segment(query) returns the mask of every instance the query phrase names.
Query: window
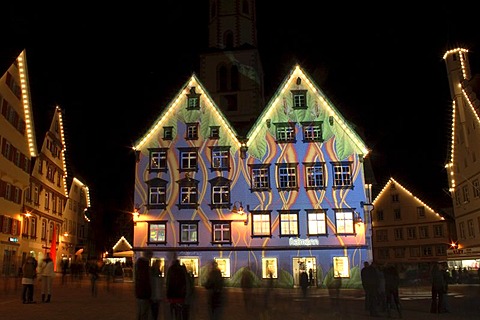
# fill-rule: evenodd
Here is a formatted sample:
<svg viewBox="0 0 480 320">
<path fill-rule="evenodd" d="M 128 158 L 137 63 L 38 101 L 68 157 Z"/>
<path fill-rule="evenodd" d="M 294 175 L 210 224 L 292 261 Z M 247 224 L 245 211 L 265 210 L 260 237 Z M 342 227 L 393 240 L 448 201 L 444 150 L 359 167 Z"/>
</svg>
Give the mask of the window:
<svg viewBox="0 0 480 320">
<path fill-rule="evenodd" d="M 393 203 L 398 203 L 399 201 L 399 195 L 397 194 L 392 194 L 391 197 Z"/>
<path fill-rule="evenodd" d="M 403 240 L 403 229 L 401 228 L 395 228 L 394 230 L 394 234 L 395 240 Z"/>
<path fill-rule="evenodd" d="M 46 240 L 47 238 L 47 225 L 46 220 L 42 220 L 42 229 L 41 240 Z"/>
<path fill-rule="evenodd" d="M 31 217 L 30 220 L 30 238 L 35 239 L 36 239 L 37 235 L 37 232 L 36 228 L 37 224 L 37 219 L 35 217 Z"/>
<path fill-rule="evenodd" d="M 379 242 L 387 242 L 388 240 L 388 230 L 386 229 L 382 230 L 376 230 L 376 241 Z"/>
<path fill-rule="evenodd" d="M 438 256 L 445 256 L 446 254 L 446 249 L 445 245 L 439 245 L 435 246 L 435 254 Z"/>
<path fill-rule="evenodd" d="M 384 219 L 384 214 L 383 210 L 378 210 L 376 211 L 377 221 L 383 221 Z"/>
<path fill-rule="evenodd" d="M 212 243 L 219 244 L 231 244 L 231 222 L 221 221 L 212 221 Z"/>
<path fill-rule="evenodd" d="M 307 90 L 292 90 L 293 108 L 296 109 L 307 109 Z"/>
<path fill-rule="evenodd" d="M 421 219 L 425 218 L 425 207 L 423 206 L 419 207 L 417 207 L 417 217 Z"/>
<path fill-rule="evenodd" d="M 464 222 L 460 222 L 459 225 L 460 237 L 461 239 L 465 239 L 466 237 L 465 228 L 465 224 Z"/>
<path fill-rule="evenodd" d="M 310 123 L 301 123 L 302 125 L 303 137 L 303 142 L 321 142 L 323 141 L 322 136 L 322 122 L 312 122 Z"/>
<path fill-rule="evenodd" d="M 469 201 L 469 197 L 468 186 L 466 185 L 462 187 L 463 198 L 463 202 L 466 203 L 470 202 Z"/>
<path fill-rule="evenodd" d="M 428 227 L 426 226 L 422 226 L 420 227 L 419 228 L 419 238 L 426 239 L 424 238 L 429 238 L 428 229 Z"/>
<path fill-rule="evenodd" d="M 217 208 L 230 208 L 230 187 L 231 181 L 223 177 L 216 177 L 208 181 L 211 183 L 211 202 L 210 206 L 212 209 Z"/>
<path fill-rule="evenodd" d="M 339 163 L 332 163 L 334 178 L 333 176 L 334 182 L 333 188 L 351 188 L 353 187 L 352 183 L 351 172 L 351 163 L 349 162 L 343 162 Z"/>
<path fill-rule="evenodd" d="M 423 246 L 422 249 L 422 256 L 426 257 L 433 256 L 433 251 L 431 246 Z"/>
<path fill-rule="evenodd" d="M 163 133 L 163 139 L 166 140 L 172 140 L 173 138 L 173 127 L 169 126 L 168 127 L 164 127 L 163 130 L 164 135 Z"/>
<path fill-rule="evenodd" d="M 277 262 L 277 258 L 262 258 L 262 278 L 265 279 L 274 279 L 278 278 Z"/>
<path fill-rule="evenodd" d="M 277 164 L 278 184 L 278 189 L 283 190 L 298 190 L 297 177 L 297 163 L 289 163 L 287 164 Z"/>
<path fill-rule="evenodd" d="M 269 171 L 270 164 L 262 164 L 258 165 L 250 165 L 251 169 L 251 190 L 254 191 L 266 191 L 270 190 L 270 186 Z"/>
<path fill-rule="evenodd" d="M 409 251 L 410 251 L 410 257 L 419 257 L 420 255 L 420 248 L 418 247 L 411 247 Z"/>
<path fill-rule="evenodd" d="M 199 110 L 200 108 L 200 94 L 197 94 L 196 91 L 195 87 L 191 87 L 190 89 L 190 93 L 188 94 L 187 95 L 187 110 Z"/>
<path fill-rule="evenodd" d="M 354 211 L 348 210 L 342 210 L 340 209 L 335 211 L 336 233 L 339 234 L 352 234 L 354 233 L 353 212 Z"/>
<path fill-rule="evenodd" d="M 308 209 L 306 210 L 307 214 L 307 235 L 310 236 L 327 235 L 326 214 L 325 210 L 321 209 Z"/>
<path fill-rule="evenodd" d="M 198 127 L 199 127 L 198 123 L 186 123 L 186 135 L 185 139 L 188 140 L 197 140 L 198 138 Z"/>
<path fill-rule="evenodd" d="M 217 257 L 213 259 L 217 262 L 217 265 L 222 274 L 222 277 L 227 278 L 228 278 L 231 276 L 230 269 L 230 259 L 228 258 L 219 258 Z"/>
<path fill-rule="evenodd" d="M 394 251 L 395 258 L 404 258 L 405 256 L 405 250 L 407 250 L 403 247 L 399 248 L 395 248 Z"/>
<path fill-rule="evenodd" d="M 478 179 L 474 179 L 476 180 L 473 180 L 472 185 L 473 183 L 473 197 L 475 198 L 479 198 L 480 196 L 480 184 Z"/>
<path fill-rule="evenodd" d="M 439 237 L 443 237 L 444 235 L 443 229 L 443 225 L 439 224 L 437 225 L 433 225 L 433 229 L 434 237 L 438 238 Z"/>
<path fill-rule="evenodd" d="M 299 210 L 279 210 L 280 224 L 280 237 L 285 236 L 299 236 L 299 220 L 298 216 L 299 214 Z"/>
<path fill-rule="evenodd" d="M 29 218 L 26 216 L 23 217 L 22 232 L 22 236 L 26 236 L 28 237 L 29 222 Z"/>
<path fill-rule="evenodd" d="M 416 239 L 417 235 L 416 237 L 416 227 L 407 227 L 407 239 L 411 240 L 412 239 Z"/>
<path fill-rule="evenodd" d="M 167 153 L 168 149 L 166 148 L 158 148 L 154 149 L 147 149 L 149 150 L 150 162 L 149 160 L 150 165 L 149 170 L 153 172 L 160 171 L 166 172 L 167 170 Z"/>
<path fill-rule="evenodd" d="M 296 142 L 295 129 L 295 124 L 293 123 L 273 123 L 276 127 L 276 140 L 281 143 L 284 142 L 292 143 Z"/>
<path fill-rule="evenodd" d="M 474 224 L 472 219 L 469 219 L 467 222 L 468 237 L 470 238 L 474 238 L 475 237 L 474 228 Z"/>
<path fill-rule="evenodd" d="M 150 222 L 148 225 L 148 243 L 159 243 L 166 244 L 166 224 L 165 220 L 160 222 Z"/>
<path fill-rule="evenodd" d="M 252 225 L 252 237 L 271 237 L 271 229 L 270 220 L 271 216 L 270 215 L 271 211 L 252 211 L 251 213 Z"/>
<path fill-rule="evenodd" d="M 213 170 L 220 171 L 228 171 L 230 168 L 230 150 L 229 152 L 230 147 L 228 146 L 218 146 L 216 147 L 210 147 L 211 149 L 211 158 L 212 172 Z"/>
<path fill-rule="evenodd" d="M 394 220 L 401 220 L 401 209 L 399 208 L 395 208 L 394 211 Z"/>
<path fill-rule="evenodd" d="M 179 221 L 180 231 L 180 244 L 198 244 L 198 221 Z"/>
<path fill-rule="evenodd" d="M 159 178 L 155 178 L 146 182 L 148 187 L 149 192 L 148 205 L 149 208 L 154 209 L 166 208 L 166 193 L 167 181 Z"/>
<path fill-rule="evenodd" d="M 179 170 L 180 172 L 191 171 L 198 171 L 197 159 L 198 155 L 197 152 L 197 148 L 177 148 L 179 149 L 180 157 L 180 166 Z"/>
<path fill-rule="evenodd" d="M 197 198 L 198 200 L 198 185 L 199 181 L 191 178 L 187 177 L 178 181 L 179 186 L 180 190 L 179 195 L 179 199 L 178 208 L 198 208 Z"/>
<path fill-rule="evenodd" d="M 219 139 L 220 137 L 220 127 L 218 126 L 210 126 L 210 139 Z"/>
<path fill-rule="evenodd" d="M 382 259 L 386 259 L 390 258 L 389 249 L 390 248 L 379 248 L 378 251 L 379 257 Z"/>
<path fill-rule="evenodd" d="M 305 168 L 305 176 L 306 190 L 322 189 L 326 188 L 325 187 L 325 180 L 324 163 L 316 162 L 318 163 L 303 163 Z"/>
</svg>

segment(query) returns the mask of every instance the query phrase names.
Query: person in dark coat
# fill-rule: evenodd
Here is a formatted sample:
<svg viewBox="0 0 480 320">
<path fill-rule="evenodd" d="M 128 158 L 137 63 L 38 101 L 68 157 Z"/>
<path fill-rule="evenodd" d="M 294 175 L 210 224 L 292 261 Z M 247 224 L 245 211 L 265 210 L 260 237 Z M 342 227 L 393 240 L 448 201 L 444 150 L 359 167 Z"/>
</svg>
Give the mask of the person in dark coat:
<svg viewBox="0 0 480 320">
<path fill-rule="evenodd" d="M 400 306 L 399 293 L 399 275 L 397 269 L 394 265 L 387 265 L 384 271 L 385 284 L 386 306 L 388 315 L 390 318 L 390 311 L 393 307 L 393 303 L 394 304 L 400 318 L 402 317 Z"/>
<path fill-rule="evenodd" d="M 22 300 L 24 304 L 31 303 L 36 303 L 33 299 L 34 293 L 34 282 L 37 274 L 36 270 L 37 266 L 37 263 L 33 256 L 29 256 L 26 260 L 22 267 L 22 284 L 23 288 L 22 293 Z"/>
<path fill-rule="evenodd" d="M 300 284 L 302 292 L 303 297 L 306 298 L 307 294 L 307 290 L 309 283 L 308 276 L 306 272 L 304 271 L 303 270 L 300 274 Z"/>
<path fill-rule="evenodd" d="M 367 261 L 364 263 L 365 267 L 361 270 L 361 274 L 362 284 L 366 294 L 366 307 L 369 312 L 371 316 L 375 316 L 375 317 L 379 316 L 377 309 L 377 303 L 379 284 L 379 275 L 373 261 L 369 266 Z"/>
<path fill-rule="evenodd" d="M 137 304 L 137 320 L 148 320 L 152 319 L 151 310 L 152 282 L 151 277 L 150 260 L 153 255 L 151 251 L 146 251 L 143 256 L 139 257 L 136 262 L 135 267 L 135 293 Z"/>
<path fill-rule="evenodd" d="M 431 304 L 430 313 L 438 313 L 445 312 L 444 307 L 444 296 L 447 292 L 447 284 L 444 275 L 444 273 L 441 267 L 438 263 L 435 263 L 432 268 L 431 277 L 432 281 L 431 292 Z"/>
<path fill-rule="evenodd" d="M 221 318 L 221 314 L 223 305 L 223 287 L 224 287 L 222 275 L 217 263 L 214 259 L 211 264 L 211 268 L 209 272 L 207 280 L 205 284 L 205 288 L 209 291 L 209 295 L 208 299 L 210 319 L 213 320 L 217 320 Z"/>
<path fill-rule="evenodd" d="M 173 319 L 182 319 L 183 308 L 184 308 L 187 291 L 187 271 L 185 266 L 180 264 L 180 261 L 175 257 L 173 261 L 168 269 L 166 279 L 166 296 L 168 301 L 170 305 L 170 312 Z"/>
</svg>

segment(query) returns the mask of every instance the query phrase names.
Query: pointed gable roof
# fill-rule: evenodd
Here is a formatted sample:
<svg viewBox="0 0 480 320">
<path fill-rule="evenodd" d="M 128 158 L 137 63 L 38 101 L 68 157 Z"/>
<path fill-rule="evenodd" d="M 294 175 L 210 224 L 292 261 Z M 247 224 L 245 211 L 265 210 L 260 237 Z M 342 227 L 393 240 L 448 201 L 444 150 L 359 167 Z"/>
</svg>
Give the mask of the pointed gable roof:
<svg viewBox="0 0 480 320">
<path fill-rule="evenodd" d="M 171 125 L 175 126 L 177 124 L 172 119 L 182 118 L 185 122 L 189 122 L 193 120 L 199 120 L 203 123 L 215 123 L 223 126 L 227 131 L 229 135 L 223 135 L 219 140 L 226 139 L 231 143 L 220 143 L 224 145 L 232 145 L 232 151 L 239 149 L 241 145 L 236 131 L 220 110 L 211 97 L 196 75 L 194 73 L 191 78 L 185 83 L 169 104 L 163 111 L 143 137 L 135 142 L 133 149 L 138 150 L 144 148 L 147 143 L 149 143 L 152 138 L 157 135 L 159 131 L 162 127 Z M 199 113 L 192 114 L 191 112 L 186 111 L 187 97 L 190 93 L 192 88 L 195 93 L 202 96 Z M 208 136 L 209 127 L 208 125 L 200 127 L 202 136 Z"/>
<path fill-rule="evenodd" d="M 266 148 L 262 148 L 263 137 L 268 130 L 272 130 L 272 134 L 275 134 L 273 126 L 264 125 L 268 122 L 322 122 L 330 125 L 324 127 L 323 135 L 325 141 L 334 136 L 337 140 L 336 146 L 338 154 L 343 158 L 352 153 L 357 153 L 366 156 L 369 152 L 368 148 L 360 137 L 352 128 L 324 93 L 304 71 L 297 64 L 284 80 L 270 100 L 266 107 L 253 126 L 247 134 L 249 154 L 257 158 L 262 158 Z M 307 101 L 308 109 L 294 110 L 293 105 L 292 96 L 290 90 L 307 90 Z"/>
<path fill-rule="evenodd" d="M 415 201 L 417 201 L 420 206 L 423 206 L 427 208 L 437 216 L 440 220 L 444 220 L 447 219 L 451 220 L 451 217 L 447 214 L 443 212 L 438 212 L 421 200 L 406 188 L 394 179 L 391 177 L 387 182 L 383 188 L 376 197 L 373 202 L 374 207 L 382 197 L 385 192 L 390 188 L 394 187 L 396 188 L 398 187 L 408 194 Z"/>
<path fill-rule="evenodd" d="M 25 132 L 31 157 L 36 157 L 38 154 L 35 131 L 34 120 L 32 109 L 32 106 L 29 80 L 27 62 L 26 51 L 24 48 L 19 54 L 14 62 L 9 62 L 10 64 L 5 71 L 2 76 L 3 78 L 11 70 L 18 70 L 20 80 L 20 84 L 21 96 L 19 98 L 23 106 L 24 115 L 25 123 Z"/>
<path fill-rule="evenodd" d="M 125 238 L 126 237 L 122 236 L 113 247 L 113 251 L 115 252 L 119 252 L 132 250 L 132 246 L 130 244 Z"/>
</svg>

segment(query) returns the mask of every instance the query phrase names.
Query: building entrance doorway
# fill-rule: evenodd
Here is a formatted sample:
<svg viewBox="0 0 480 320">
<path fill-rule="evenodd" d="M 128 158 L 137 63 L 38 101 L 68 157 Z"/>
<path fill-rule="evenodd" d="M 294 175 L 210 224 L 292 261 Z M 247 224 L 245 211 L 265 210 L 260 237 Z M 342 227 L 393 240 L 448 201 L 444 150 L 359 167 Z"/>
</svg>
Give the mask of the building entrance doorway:
<svg viewBox="0 0 480 320">
<path fill-rule="evenodd" d="M 306 272 L 309 277 L 310 286 L 317 286 L 316 271 L 316 257 L 294 257 L 293 260 L 293 269 L 294 287 L 300 287 L 300 272 Z"/>
</svg>

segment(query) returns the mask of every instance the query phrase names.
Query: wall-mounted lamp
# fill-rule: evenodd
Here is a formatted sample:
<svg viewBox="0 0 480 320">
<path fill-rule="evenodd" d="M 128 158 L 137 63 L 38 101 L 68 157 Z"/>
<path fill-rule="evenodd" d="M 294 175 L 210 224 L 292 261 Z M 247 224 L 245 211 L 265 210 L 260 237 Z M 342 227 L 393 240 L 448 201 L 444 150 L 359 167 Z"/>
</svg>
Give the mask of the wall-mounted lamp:
<svg viewBox="0 0 480 320">
<path fill-rule="evenodd" d="M 236 201 L 233 203 L 233 207 L 231 211 L 232 214 L 238 214 L 242 216 L 245 215 L 245 220 L 234 220 L 232 221 L 244 222 L 245 225 L 248 225 L 248 212 L 245 212 L 243 207 L 242 202 Z M 237 206 L 238 203 L 238 208 Z M 248 210 L 248 205 L 247 208 Z"/>
<path fill-rule="evenodd" d="M 357 212 L 355 212 L 354 223 L 356 223 L 359 227 L 362 223 L 363 225 L 363 221 L 359 213 Z"/>
<path fill-rule="evenodd" d="M 132 213 L 134 221 L 135 221 L 139 218 L 140 212 L 139 213 L 139 208 L 134 208 L 134 211 Z"/>
<path fill-rule="evenodd" d="M 24 215 L 29 218 L 30 217 L 33 215 L 28 211 L 24 214 Z"/>
</svg>

